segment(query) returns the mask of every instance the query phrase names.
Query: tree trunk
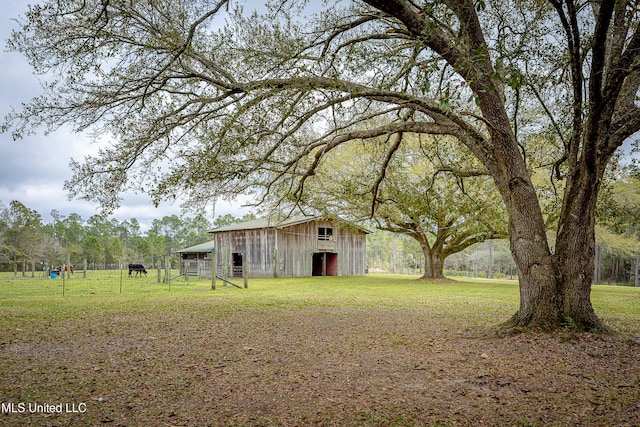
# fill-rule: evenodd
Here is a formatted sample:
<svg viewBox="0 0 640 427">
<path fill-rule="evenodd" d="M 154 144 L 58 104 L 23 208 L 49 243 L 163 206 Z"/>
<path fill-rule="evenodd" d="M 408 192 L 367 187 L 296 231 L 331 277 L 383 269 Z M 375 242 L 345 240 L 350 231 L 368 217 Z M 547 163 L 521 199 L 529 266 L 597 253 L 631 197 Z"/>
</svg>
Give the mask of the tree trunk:
<svg viewBox="0 0 640 427">
<path fill-rule="evenodd" d="M 425 260 L 425 271 L 422 277 L 424 279 L 439 279 L 444 278 L 443 270 L 444 260 L 442 259 L 440 254 L 436 251 L 429 250 L 428 248 L 423 247 L 423 251 Z"/>
<path fill-rule="evenodd" d="M 513 168 L 505 168 L 508 175 L 496 178 L 496 183 L 505 201 L 509 218 L 510 249 L 518 270 L 520 294 L 520 308 L 504 326 L 522 329 L 554 330 L 560 328 L 563 322 L 562 309 L 562 302 L 559 296 L 555 263 L 547 241 L 545 224 L 535 190 L 524 166 L 518 172 L 518 166 L 522 166 L 516 159 L 517 153 L 512 153 Z"/>
<path fill-rule="evenodd" d="M 13 255 L 13 266 L 14 278 L 17 278 L 18 274 L 18 267 L 17 254 L 14 250 Z"/>
<path fill-rule="evenodd" d="M 551 253 L 546 235 L 546 229 L 538 199 L 527 169 L 514 144 L 509 144 L 505 135 L 495 134 L 494 140 L 500 167 L 492 176 L 505 202 L 509 218 L 509 231 L 511 251 L 518 270 L 520 289 L 520 308 L 505 325 L 521 329 L 555 330 L 567 325 L 582 330 L 606 330 L 595 314 L 590 301 L 590 292 L 594 269 L 595 225 L 595 209 L 598 187 L 604 169 L 582 167 L 574 169 L 574 173 L 567 178 L 564 201 L 559 221 L 555 255 Z"/>
<path fill-rule="evenodd" d="M 635 265 L 635 287 L 640 287 L 640 279 L 639 275 L 640 271 L 640 252 L 639 250 L 636 254 Z"/>
<path fill-rule="evenodd" d="M 569 326 L 586 331 L 603 331 L 607 329 L 597 317 L 590 301 L 590 296 L 593 279 L 595 252 L 595 209 L 598 190 L 599 175 L 591 171 L 587 171 L 568 180 L 565 200 L 559 222 L 556 243 L 556 255 L 558 280 L 562 302 L 562 309 L 563 319 Z"/>
<path fill-rule="evenodd" d="M 596 316 L 590 301 L 590 294 L 594 270 L 595 240 L 595 205 L 597 194 L 596 182 L 593 175 L 573 182 L 568 190 L 559 223 L 555 255 L 551 255 L 544 232 L 544 225 L 537 221 L 538 215 L 532 212 L 528 215 L 517 216 L 521 210 L 510 210 L 510 236 L 511 248 L 520 276 L 520 309 L 506 325 L 518 328 L 552 330 L 565 326 L 587 331 L 606 331 L 607 329 Z"/>
<path fill-rule="evenodd" d="M 529 329 L 552 330 L 559 328 L 563 322 L 562 313 L 562 303 L 559 297 L 557 281 L 554 262 L 544 235 L 544 229 L 536 225 L 534 220 L 522 219 L 518 220 L 511 220 L 511 230 L 510 239 L 511 251 L 518 270 L 520 294 L 520 308 L 507 323 L 506 326 Z"/>
</svg>

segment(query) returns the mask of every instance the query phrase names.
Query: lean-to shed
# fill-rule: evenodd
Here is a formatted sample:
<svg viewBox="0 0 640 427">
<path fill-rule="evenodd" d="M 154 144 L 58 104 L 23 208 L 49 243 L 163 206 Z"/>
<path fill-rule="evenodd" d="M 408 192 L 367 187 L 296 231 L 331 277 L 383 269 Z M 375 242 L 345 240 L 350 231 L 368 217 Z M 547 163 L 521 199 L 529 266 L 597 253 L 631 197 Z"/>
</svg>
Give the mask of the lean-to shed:
<svg viewBox="0 0 640 427">
<path fill-rule="evenodd" d="M 221 267 L 218 274 L 224 274 L 225 270 L 229 276 L 242 276 L 242 263 L 246 264 L 248 277 L 285 277 L 332 276 L 337 275 L 344 276 L 365 274 L 366 254 L 366 230 L 342 221 L 314 216 L 288 218 L 282 221 L 264 218 L 226 226 L 213 230 L 217 265 Z"/>
<path fill-rule="evenodd" d="M 180 255 L 181 260 L 180 267 L 180 273 L 184 274 L 187 270 L 189 275 L 194 275 L 202 277 L 211 277 L 212 272 L 211 257 L 211 253 L 214 248 L 214 240 L 179 250 L 175 252 Z"/>
</svg>

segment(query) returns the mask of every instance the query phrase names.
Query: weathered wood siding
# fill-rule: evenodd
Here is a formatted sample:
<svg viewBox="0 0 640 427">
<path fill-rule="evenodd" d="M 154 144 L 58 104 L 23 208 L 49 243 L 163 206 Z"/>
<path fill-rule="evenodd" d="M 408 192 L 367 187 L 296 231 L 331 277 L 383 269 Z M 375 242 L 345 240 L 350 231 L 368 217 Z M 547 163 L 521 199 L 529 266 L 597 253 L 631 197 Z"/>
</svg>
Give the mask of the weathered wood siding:
<svg viewBox="0 0 640 427">
<path fill-rule="evenodd" d="M 315 220 L 282 228 L 240 230 L 215 233 L 216 258 L 222 275 L 224 248 L 228 248 L 228 254 L 226 258 L 228 275 L 231 275 L 232 253 L 241 253 L 248 269 L 248 277 L 307 277 L 312 275 L 313 261 L 313 254 L 319 252 L 336 253 L 338 258 L 337 275 L 365 275 L 366 251 L 366 233 L 356 229 L 340 228 L 330 222 Z M 332 241 L 318 241 L 318 227 L 331 227 L 333 230 Z"/>
<path fill-rule="evenodd" d="M 363 231 L 339 229 L 339 239 L 336 240 L 336 251 L 338 254 L 338 275 L 364 275 L 366 267 L 366 235 Z"/>
<path fill-rule="evenodd" d="M 273 253 L 276 229 L 255 229 L 253 230 L 241 230 L 216 233 L 215 238 L 215 242 L 217 263 L 220 268 L 218 274 L 220 275 L 224 274 L 224 268 L 227 267 L 227 273 L 230 277 L 232 274 L 231 261 L 234 253 L 241 253 L 249 271 L 249 277 L 272 277 L 273 273 Z M 226 262 L 227 266 L 223 265 L 224 251 L 227 250 Z"/>
</svg>

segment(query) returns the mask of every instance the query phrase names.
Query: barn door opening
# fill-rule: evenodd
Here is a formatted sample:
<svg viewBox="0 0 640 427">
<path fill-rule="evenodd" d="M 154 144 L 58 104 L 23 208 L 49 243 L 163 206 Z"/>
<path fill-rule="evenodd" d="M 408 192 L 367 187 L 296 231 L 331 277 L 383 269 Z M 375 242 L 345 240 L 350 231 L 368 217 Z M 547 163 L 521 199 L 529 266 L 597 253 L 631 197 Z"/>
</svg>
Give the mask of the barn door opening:
<svg viewBox="0 0 640 427">
<path fill-rule="evenodd" d="M 312 276 L 337 276 L 338 257 L 338 253 L 321 252 L 319 253 L 313 253 L 313 257 Z"/>
<path fill-rule="evenodd" d="M 233 277 L 242 277 L 243 275 L 242 267 L 243 263 L 242 253 L 232 253 L 232 259 Z"/>
</svg>

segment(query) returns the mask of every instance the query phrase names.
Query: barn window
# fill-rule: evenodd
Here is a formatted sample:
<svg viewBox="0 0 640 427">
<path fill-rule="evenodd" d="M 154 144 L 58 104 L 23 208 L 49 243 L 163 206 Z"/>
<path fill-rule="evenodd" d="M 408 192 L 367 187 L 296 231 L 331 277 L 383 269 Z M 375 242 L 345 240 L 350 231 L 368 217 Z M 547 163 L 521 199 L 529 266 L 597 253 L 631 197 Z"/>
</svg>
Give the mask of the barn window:
<svg viewBox="0 0 640 427">
<path fill-rule="evenodd" d="M 329 241 L 329 240 L 333 240 L 333 229 L 330 227 L 319 227 L 318 230 L 318 240 Z"/>
</svg>

